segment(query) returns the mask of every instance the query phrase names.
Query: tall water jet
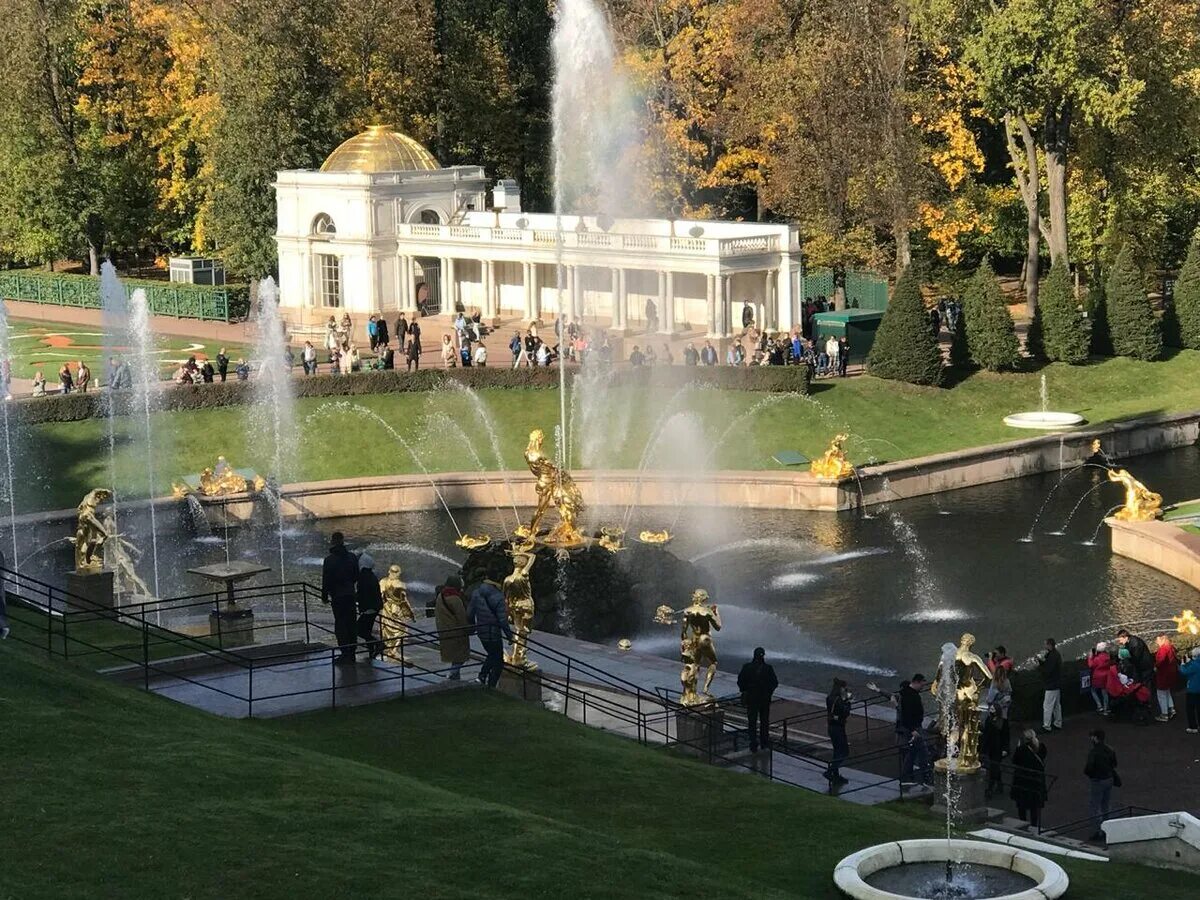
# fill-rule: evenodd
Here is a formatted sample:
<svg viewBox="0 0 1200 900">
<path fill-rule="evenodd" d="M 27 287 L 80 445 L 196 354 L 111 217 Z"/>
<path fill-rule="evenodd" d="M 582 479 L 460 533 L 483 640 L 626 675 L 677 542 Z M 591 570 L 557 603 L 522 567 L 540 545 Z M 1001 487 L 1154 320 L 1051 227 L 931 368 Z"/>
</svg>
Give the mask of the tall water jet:
<svg viewBox="0 0 1200 900">
<path fill-rule="evenodd" d="M 158 405 L 160 384 L 147 295 L 143 289 L 137 289 L 130 294 L 128 304 L 128 323 L 132 341 L 129 365 L 133 391 L 133 416 L 140 422 L 140 432 L 137 436 L 143 443 L 139 457 L 145 461 L 154 596 L 161 597 L 158 544 L 158 532 L 155 503 L 156 479 L 156 447 L 154 421 L 154 412 Z"/>
<path fill-rule="evenodd" d="M 267 439 L 271 470 L 268 481 L 273 486 L 277 529 L 280 584 L 286 584 L 285 527 L 282 488 L 292 473 L 296 440 L 295 407 L 288 353 L 286 324 L 280 317 L 277 286 L 273 278 L 267 277 L 260 282 L 257 294 L 259 309 L 255 357 L 258 367 L 252 382 L 253 403 L 251 413 L 256 432 Z M 283 602 L 284 639 L 287 635 L 286 591 L 280 591 Z"/>
<path fill-rule="evenodd" d="M 14 466 L 14 450 L 10 419 L 11 382 L 12 374 L 8 321 L 6 304 L 0 298 L 0 369 L 3 373 L 4 396 L 0 398 L 0 422 L 3 428 L 3 447 L 5 466 L 5 493 L 7 497 L 12 545 L 11 569 L 19 574 L 20 568 L 20 558 L 17 535 Z"/>
</svg>

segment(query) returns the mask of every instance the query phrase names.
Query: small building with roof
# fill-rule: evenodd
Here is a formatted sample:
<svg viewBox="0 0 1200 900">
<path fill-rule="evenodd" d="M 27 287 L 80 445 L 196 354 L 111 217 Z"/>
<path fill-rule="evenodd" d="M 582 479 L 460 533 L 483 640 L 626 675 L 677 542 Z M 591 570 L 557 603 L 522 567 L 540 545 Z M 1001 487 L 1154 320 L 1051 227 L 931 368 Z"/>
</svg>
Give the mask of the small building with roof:
<svg viewBox="0 0 1200 900">
<path fill-rule="evenodd" d="M 493 185 L 481 166 L 442 166 L 419 141 L 378 124 L 338 146 L 319 169 L 278 171 L 276 183 L 280 302 L 289 320 L 314 325 L 344 311 L 360 316 L 418 311 L 427 315 L 478 310 L 484 318 L 517 317 L 524 320 L 583 319 L 619 330 L 642 329 L 654 317 L 658 332 L 701 331 L 714 338 L 740 333 L 743 306 L 752 305 L 756 322 L 783 331 L 800 322 L 803 282 L 798 230 L 792 225 L 720 221 L 619 218 L 524 212 L 517 183 L 504 178 Z"/>
</svg>

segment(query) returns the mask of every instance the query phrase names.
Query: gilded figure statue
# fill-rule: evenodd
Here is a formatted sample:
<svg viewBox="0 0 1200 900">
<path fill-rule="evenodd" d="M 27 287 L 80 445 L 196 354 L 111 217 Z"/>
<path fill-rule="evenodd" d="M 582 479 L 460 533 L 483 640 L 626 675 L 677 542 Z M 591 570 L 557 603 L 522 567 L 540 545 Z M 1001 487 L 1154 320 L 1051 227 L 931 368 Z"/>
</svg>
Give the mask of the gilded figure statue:
<svg viewBox="0 0 1200 900">
<path fill-rule="evenodd" d="M 250 480 L 238 474 L 223 456 L 219 456 L 214 467 L 205 467 L 200 473 L 196 490 L 201 496 L 209 497 L 251 492 L 261 493 L 267 486 L 267 482 L 262 476 L 256 475 Z M 176 482 L 172 484 L 172 496 L 177 499 L 186 498 L 192 491 L 187 485 Z"/>
<path fill-rule="evenodd" d="M 491 542 L 490 534 L 482 533 L 477 535 L 467 534 L 462 534 L 454 543 L 462 549 L 473 550 L 485 546 Z"/>
<path fill-rule="evenodd" d="M 381 638 L 384 645 L 384 654 L 387 659 L 405 666 L 413 666 L 412 662 L 407 660 L 404 655 L 404 645 L 408 632 L 407 623 L 415 622 L 415 614 L 407 596 L 407 589 L 402 577 L 402 569 L 397 563 L 389 567 L 386 575 L 380 582 L 382 605 L 380 621 Z"/>
<path fill-rule="evenodd" d="M 625 529 L 619 526 L 606 526 L 601 528 L 601 535 L 597 542 L 601 547 L 612 553 L 615 553 L 624 549 L 624 542 Z"/>
<path fill-rule="evenodd" d="M 544 434 L 539 428 L 531 432 L 524 456 L 532 474 L 536 477 L 537 506 L 529 524 L 518 529 L 516 533 L 525 538 L 537 538 L 541 521 L 552 505 L 557 512 L 560 521 L 542 540 L 547 544 L 566 546 L 575 546 L 584 542 L 584 538 L 576 526 L 577 517 L 584 511 L 584 505 L 582 495 L 569 473 L 555 464 L 543 452 Z"/>
<path fill-rule="evenodd" d="M 502 587 L 513 636 L 511 650 L 505 657 L 505 662 L 514 667 L 530 669 L 537 668 L 536 664 L 527 659 L 527 641 L 535 611 L 535 605 L 530 582 L 530 572 L 536 560 L 531 542 L 515 546 L 512 552 L 514 569 L 504 580 Z"/>
<path fill-rule="evenodd" d="M 1162 517 L 1162 496 L 1149 490 L 1146 486 L 1136 479 L 1126 469 L 1109 469 L 1107 475 L 1110 482 L 1120 482 L 1125 490 L 1125 501 L 1123 507 L 1115 513 L 1114 518 L 1125 521 L 1139 522 L 1155 520 Z"/>
<path fill-rule="evenodd" d="M 95 572 L 101 570 L 103 563 L 103 547 L 110 536 L 98 514 L 98 507 L 112 498 L 112 493 L 109 489 L 97 488 L 88 492 L 77 508 L 77 525 L 72 541 L 75 548 L 75 564 L 77 572 Z"/>
<path fill-rule="evenodd" d="M 710 603 L 707 591 L 698 589 L 693 592 L 691 603 L 677 613 L 667 606 L 658 606 L 654 619 L 661 624 L 676 624 L 681 621 L 680 652 L 683 665 L 680 677 L 682 689 L 681 704 L 685 706 L 697 706 L 712 701 L 711 685 L 716 673 L 718 661 L 712 632 L 721 630 L 722 624 L 717 605 Z M 697 689 L 701 669 L 706 670 L 702 694 Z"/>
<path fill-rule="evenodd" d="M 645 544 L 664 545 L 670 542 L 672 535 L 666 530 L 657 531 L 647 530 L 642 530 L 639 535 L 639 540 Z"/>
<path fill-rule="evenodd" d="M 954 735 L 949 734 L 949 711 L 938 689 L 940 683 L 946 675 L 940 662 L 934 680 L 931 684 L 931 691 L 940 704 L 940 727 L 949 744 L 953 736 L 957 749 L 957 772 L 972 772 L 979 769 L 979 741 L 981 725 L 980 710 L 984 689 L 991 681 L 991 673 L 983 660 L 971 650 L 976 638 L 971 633 L 964 633 L 961 638 L 955 654 L 956 691 L 953 705 Z M 949 768 L 950 759 L 941 759 L 934 765 L 942 770 Z"/>
<path fill-rule="evenodd" d="M 110 511 L 102 520 L 107 537 L 102 549 L 104 566 L 114 572 L 114 589 L 117 594 L 131 594 L 149 597 L 153 595 L 146 583 L 136 572 L 135 561 L 141 557 L 141 552 L 136 546 L 117 531 L 115 518 Z"/>
<path fill-rule="evenodd" d="M 829 447 L 820 458 L 811 461 L 810 471 L 816 478 L 828 480 L 835 480 L 847 477 L 853 474 L 853 468 L 846 457 L 845 452 L 845 444 L 849 437 L 847 433 L 838 433 L 833 439 Z"/>
</svg>

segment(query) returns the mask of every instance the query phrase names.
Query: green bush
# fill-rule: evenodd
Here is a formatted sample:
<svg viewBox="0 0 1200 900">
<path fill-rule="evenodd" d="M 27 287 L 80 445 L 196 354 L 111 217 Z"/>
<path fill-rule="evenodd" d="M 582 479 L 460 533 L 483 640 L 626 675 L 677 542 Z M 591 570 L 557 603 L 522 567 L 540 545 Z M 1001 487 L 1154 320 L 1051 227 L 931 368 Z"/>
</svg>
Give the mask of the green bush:
<svg viewBox="0 0 1200 900">
<path fill-rule="evenodd" d="M 933 334 L 917 280 L 910 266 L 898 279 L 890 303 L 881 320 L 867 363 L 868 372 L 877 377 L 923 385 L 937 385 L 942 378 L 942 353 Z"/>
<path fill-rule="evenodd" d="M 437 391 L 454 381 L 474 389 L 551 389 L 559 387 L 559 371 L 554 368 L 475 367 L 450 369 L 428 369 L 412 373 L 405 371 L 375 371 L 346 376 L 324 375 L 294 378 L 295 396 L 302 398 L 362 396 L 376 394 Z M 809 374 L 806 366 L 726 367 L 659 366 L 614 369 L 609 377 L 609 384 L 676 389 L 691 384 L 723 389 L 775 393 L 809 393 Z M 10 405 L 16 422 L 23 425 L 78 421 L 107 415 L 110 400 L 119 416 L 129 414 L 132 395 L 126 391 L 110 395 L 107 391 L 20 399 Z M 189 411 L 253 403 L 254 381 L 197 385 L 177 385 L 164 383 L 154 408 L 165 411 Z M 579 369 L 568 369 L 568 383 L 578 377 Z"/>
<path fill-rule="evenodd" d="M 1179 328 L 1180 344 L 1184 348 L 1200 350 L 1200 229 L 1193 236 L 1186 259 L 1177 279 L 1174 290 L 1174 306 Z"/>
<path fill-rule="evenodd" d="M 1160 325 L 1145 293 L 1142 273 L 1135 264 L 1130 246 L 1126 245 L 1119 253 L 1110 272 L 1106 287 L 1108 322 L 1114 354 L 1147 361 L 1161 358 L 1163 345 Z"/>
<path fill-rule="evenodd" d="M 1078 364 L 1086 361 L 1089 355 L 1090 336 L 1086 321 L 1081 315 L 1074 298 L 1071 283 L 1065 263 L 1054 265 L 1040 291 L 1038 313 L 1042 350 L 1047 360 Z"/>
<path fill-rule="evenodd" d="M 999 282 L 986 259 L 976 271 L 969 284 L 964 299 L 964 316 L 966 320 L 966 337 L 970 356 L 974 363 L 992 372 L 1015 368 L 1020 358 L 1019 346 L 1012 317 L 1009 313 Z"/>
</svg>

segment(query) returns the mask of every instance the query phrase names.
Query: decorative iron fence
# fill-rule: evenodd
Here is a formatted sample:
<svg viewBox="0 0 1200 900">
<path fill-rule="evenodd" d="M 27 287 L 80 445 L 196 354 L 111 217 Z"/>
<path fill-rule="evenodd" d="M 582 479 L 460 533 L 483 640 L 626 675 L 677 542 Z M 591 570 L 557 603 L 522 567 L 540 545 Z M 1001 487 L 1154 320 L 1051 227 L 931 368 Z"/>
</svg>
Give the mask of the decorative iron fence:
<svg viewBox="0 0 1200 900">
<path fill-rule="evenodd" d="M 888 304 L 888 280 L 873 273 L 860 271 L 847 271 L 845 285 L 847 305 L 857 308 L 875 310 L 885 310 Z M 805 299 L 812 299 L 821 296 L 832 299 L 834 292 L 834 272 L 828 269 L 817 269 L 806 272 L 804 276 L 804 291 Z"/>
<path fill-rule="evenodd" d="M 243 285 L 210 286 L 169 283 L 141 280 L 121 280 L 128 297 L 134 290 L 145 290 L 151 314 L 198 320 L 227 322 L 246 317 L 249 307 L 249 289 Z M 100 279 L 94 276 L 9 271 L 0 273 L 0 297 L 10 300 L 77 308 L 101 308 Z"/>
</svg>

